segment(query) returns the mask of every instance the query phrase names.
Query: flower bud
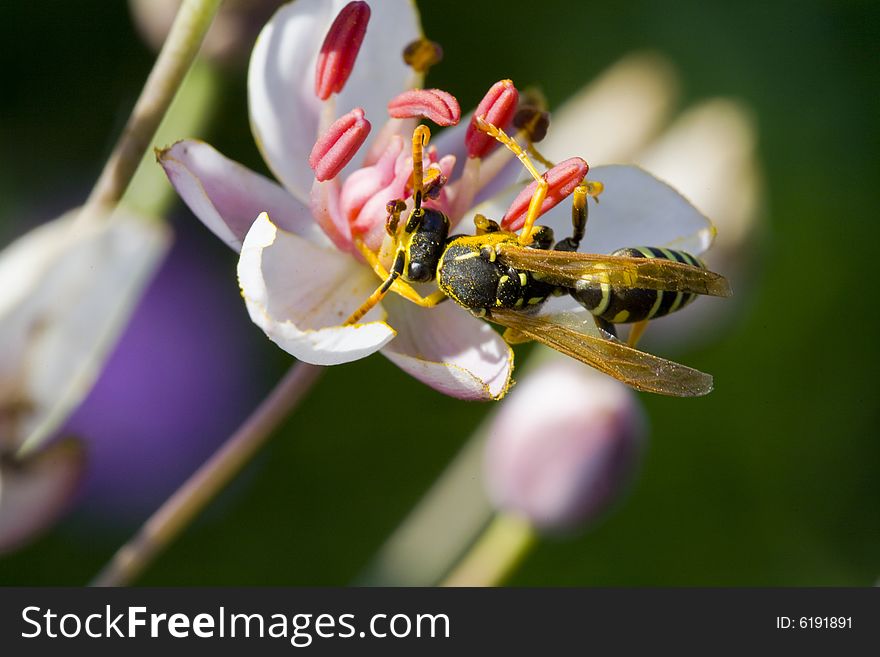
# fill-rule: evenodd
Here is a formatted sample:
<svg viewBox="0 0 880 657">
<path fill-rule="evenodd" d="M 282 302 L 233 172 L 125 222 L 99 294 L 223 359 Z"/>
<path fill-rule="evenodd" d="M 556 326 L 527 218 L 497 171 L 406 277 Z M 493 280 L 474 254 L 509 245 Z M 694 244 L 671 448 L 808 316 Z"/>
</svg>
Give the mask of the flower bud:
<svg viewBox="0 0 880 657">
<path fill-rule="evenodd" d="M 362 42 L 365 35 L 370 16 L 370 9 L 366 2 L 356 1 L 348 4 L 342 9 L 329 29 L 318 55 L 315 80 L 315 95 L 322 100 L 326 100 L 333 93 L 340 93 L 352 71 Z"/>
<path fill-rule="evenodd" d="M 450 93 L 437 89 L 413 89 L 400 94 L 389 102 L 387 107 L 389 114 L 392 118 L 426 118 L 443 127 L 455 125 L 459 122 L 461 113 L 458 101 Z"/>
<path fill-rule="evenodd" d="M 334 178 L 351 160 L 357 151 L 367 138 L 371 128 L 370 122 L 366 119 L 362 108 L 356 108 L 333 123 L 324 135 L 317 140 L 309 156 L 309 165 L 315 172 L 316 179 L 321 182 Z"/>
<path fill-rule="evenodd" d="M 625 386 L 578 363 L 554 357 L 529 374 L 507 397 L 491 426 L 485 456 L 485 472 L 489 496 L 497 508 L 527 518 L 538 530 L 569 530 L 594 519 L 611 504 L 630 480 L 637 465 L 645 431 L 642 413 L 634 394 Z"/>
<path fill-rule="evenodd" d="M 559 163 L 541 176 L 549 183 L 547 194 L 540 208 L 540 215 L 544 214 L 569 196 L 585 177 L 589 169 L 587 163 L 579 157 L 574 157 Z M 534 181 L 524 189 L 515 199 L 501 221 L 501 226 L 507 230 L 515 231 L 520 229 L 523 225 L 529 208 L 530 202 L 538 183 Z"/>
<path fill-rule="evenodd" d="M 495 139 L 479 130 L 476 123 L 476 118 L 480 117 L 497 128 L 504 130 L 511 121 L 517 109 L 519 94 L 511 80 L 502 80 L 493 85 L 478 105 L 466 132 L 465 141 L 468 157 L 485 157 L 496 144 Z"/>
</svg>

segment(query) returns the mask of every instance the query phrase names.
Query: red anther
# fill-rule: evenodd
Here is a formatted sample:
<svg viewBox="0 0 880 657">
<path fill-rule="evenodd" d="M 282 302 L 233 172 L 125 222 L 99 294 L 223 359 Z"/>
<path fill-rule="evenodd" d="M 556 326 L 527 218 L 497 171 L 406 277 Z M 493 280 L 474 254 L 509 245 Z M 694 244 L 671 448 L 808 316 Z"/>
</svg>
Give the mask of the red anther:
<svg viewBox="0 0 880 657">
<path fill-rule="evenodd" d="M 574 157 L 559 163 L 541 176 L 549 183 L 547 194 L 540 208 L 539 216 L 545 213 L 569 196 L 585 177 L 589 169 L 588 165 L 582 158 Z M 534 181 L 517 196 L 504 216 L 501 223 L 502 227 L 511 231 L 517 231 L 523 226 L 532 196 L 537 188 L 538 181 Z"/>
<path fill-rule="evenodd" d="M 511 80 L 501 80 L 492 86 L 477 107 L 465 134 L 465 142 L 469 158 L 484 157 L 495 145 L 495 139 L 480 131 L 476 124 L 476 117 L 481 117 L 489 123 L 500 129 L 504 130 L 512 119 L 517 107 L 519 95 Z"/>
<path fill-rule="evenodd" d="M 426 118 L 441 126 L 448 126 L 455 125 L 459 122 L 461 114 L 459 105 L 455 97 L 444 91 L 437 89 L 413 89 L 400 94 L 389 102 L 387 107 L 390 116 L 394 118 Z"/>
<path fill-rule="evenodd" d="M 341 92 L 352 70 L 367 28 L 371 10 L 365 1 L 355 1 L 348 4 L 341 10 L 328 31 L 318 55 L 315 82 L 315 95 L 322 100 L 326 100 L 331 94 Z"/>
<path fill-rule="evenodd" d="M 371 124 L 365 117 L 363 108 L 356 108 L 333 123 L 324 135 L 317 140 L 309 156 L 309 165 L 315 172 L 316 179 L 320 182 L 334 178 L 349 162 L 366 139 L 371 129 Z"/>
</svg>

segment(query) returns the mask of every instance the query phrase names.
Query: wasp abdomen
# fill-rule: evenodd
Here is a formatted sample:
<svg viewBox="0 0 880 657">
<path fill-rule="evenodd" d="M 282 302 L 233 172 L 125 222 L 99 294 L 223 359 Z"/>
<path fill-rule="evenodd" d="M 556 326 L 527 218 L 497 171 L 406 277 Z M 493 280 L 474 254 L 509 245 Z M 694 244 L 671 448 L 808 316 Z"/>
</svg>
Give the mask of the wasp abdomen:
<svg viewBox="0 0 880 657">
<path fill-rule="evenodd" d="M 605 283 L 578 281 L 574 289 L 570 290 L 570 295 L 594 315 L 612 323 L 629 323 L 658 318 L 679 310 L 692 301 L 697 295 L 687 292 L 676 292 L 636 288 L 621 287 Z M 643 258 L 654 258 L 674 261 L 705 269 L 704 262 L 686 252 L 654 247 L 630 247 L 616 250 L 610 255 Z"/>
</svg>

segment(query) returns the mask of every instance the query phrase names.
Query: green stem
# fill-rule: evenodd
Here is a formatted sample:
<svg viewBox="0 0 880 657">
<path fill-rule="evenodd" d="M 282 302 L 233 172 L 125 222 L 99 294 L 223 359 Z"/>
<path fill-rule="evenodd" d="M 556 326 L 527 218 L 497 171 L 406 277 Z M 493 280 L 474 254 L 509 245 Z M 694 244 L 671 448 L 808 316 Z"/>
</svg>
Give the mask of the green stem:
<svg viewBox="0 0 880 657">
<path fill-rule="evenodd" d="M 297 362 L 244 423 L 147 521 L 133 538 L 119 549 L 111 560 L 92 582 L 92 586 L 123 586 L 132 582 L 189 524 L 233 478 L 266 441 L 274 429 L 298 403 L 323 371 L 323 367 Z"/>
<path fill-rule="evenodd" d="M 197 53 L 204 37 L 222 0 L 184 0 L 159 55 L 118 141 L 79 216 L 79 221 L 95 221 L 113 209 L 122 197 L 130 182 L 159 125 Z"/>
<path fill-rule="evenodd" d="M 531 524 L 521 517 L 505 513 L 497 513 L 483 533 L 440 585 L 449 587 L 462 586 L 496 586 L 502 584 L 521 563 L 536 542 L 536 535 Z"/>
</svg>

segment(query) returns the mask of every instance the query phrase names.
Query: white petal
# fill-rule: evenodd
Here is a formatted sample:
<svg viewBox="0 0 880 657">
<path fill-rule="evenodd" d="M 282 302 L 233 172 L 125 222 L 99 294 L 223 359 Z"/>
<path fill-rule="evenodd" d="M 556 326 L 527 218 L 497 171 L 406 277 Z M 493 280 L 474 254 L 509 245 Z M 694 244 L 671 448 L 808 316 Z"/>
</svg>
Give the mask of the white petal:
<svg viewBox="0 0 880 657">
<path fill-rule="evenodd" d="M 606 186 L 597 203 L 588 200 L 588 220 L 585 237 L 581 245 L 580 251 L 595 253 L 608 253 L 619 248 L 641 246 L 665 246 L 686 251 L 697 256 L 709 247 L 714 236 L 714 228 L 709 220 L 676 190 L 639 167 L 622 165 L 610 165 L 590 169 L 588 180 L 601 182 Z M 571 234 L 571 206 L 567 203 L 561 203 L 540 219 L 539 223 L 552 226 L 558 240 Z"/>
<path fill-rule="evenodd" d="M 264 212 L 256 219 L 245 239 L 238 267 L 239 282 L 251 319 L 280 347 L 302 361 L 320 365 L 332 365 L 360 359 L 378 350 L 394 337 L 395 331 L 382 320 L 382 307 L 374 308 L 365 318 L 376 320 L 349 326 L 341 325 L 375 289 L 379 282 L 373 272 L 350 257 L 335 250 L 318 246 L 273 224 Z"/>
<path fill-rule="evenodd" d="M 268 212 L 280 227 L 320 243 L 327 243 L 326 237 L 313 220 L 310 209 L 277 184 L 222 155 L 208 144 L 197 140 L 183 140 L 160 152 L 157 157 L 172 184 L 191 210 L 206 226 L 235 251 L 240 251 L 242 242 L 254 218 L 261 212 Z"/>
<path fill-rule="evenodd" d="M 538 147 L 549 159 L 556 161 L 575 156 L 583 157 L 590 165 L 631 160 L 640 147 L 656 134 L 665 121 L 677 95 L 678 85 L 675 71 L 667 61 L 658 55 L 649 53 L 634 53 L 619 61 L 586 88 L 570 99 L 557 111 L 552 111 L 548 136 Z"/>
<path fill-rule="evenodd" d="M 0 364 L 0 417 L 5 405 L 24 409 L 16 415 L 11 441 L 23 450 L 32 449 L 48 436 L 87 393 L 148 278 L 166 249 L 170 238 L 165 226 L 117 210 L 113 217 L 90 225 L 72 225 L 75 212 L 35 229 L 0 253 Z"/>
<path fill-rule="evenodd" d="M 510 348 L 488 324 L 469 315 L 466 311 L 449 301 L 430 309 L 425 309 L 399 298 L 386 299 L 384 304 L 389 313 L 389 321 L 399 333 L 398 337 L 381 351 L 385 356 L 415 378 L 445 394 L 462 399 L 483 401 L 501 398 L 509 389 L 513 365 L 513 354 Z"/>
<path fill-rule="evenodd" d="M 55 444 L 19 462 L 0 464 L 0 555 L 21 546 L 54 522 L 69 504 L 81 477 L 85 463 L 82 446 L 74 440 L 66 440 Z"/>
<path fill-rule="evenodd" d="M 314 176 L 306 161 L 319 133 L 323 104 L 314 94 L 315 67 L 318 53 L 328 29 L 347 0 L 298 0 L 282 7 L 262 30 L 251 57 L 248 79 L 249 105 L 252 129 L 258 145 L 272 171 L 299 199 L 307 200 Z M 402 55 L 405 46 L 422 35 L 418 15 L 412 2 L 405 0 L 385 0 L 371 3 L 371 18 L 352 73 L 342 92 L 329 102 L 336 102 L 336 117 L 360 106 L 375 127 L 383 125 L 387 117 L 387 103 L 399 93 L 420 83 L 420 78 L 403 62 Z M 371 135 L 361 150 L 366 154 L 375 135 Z"/>
</svg>

